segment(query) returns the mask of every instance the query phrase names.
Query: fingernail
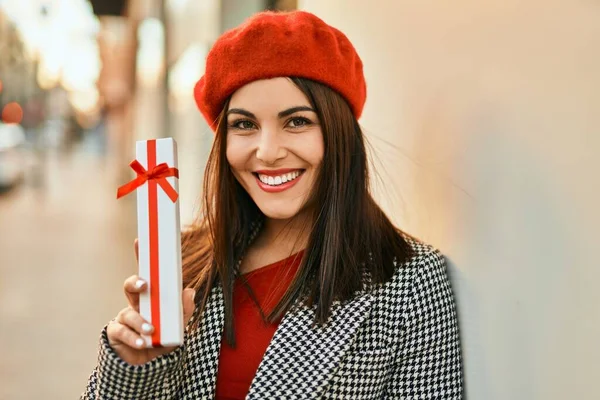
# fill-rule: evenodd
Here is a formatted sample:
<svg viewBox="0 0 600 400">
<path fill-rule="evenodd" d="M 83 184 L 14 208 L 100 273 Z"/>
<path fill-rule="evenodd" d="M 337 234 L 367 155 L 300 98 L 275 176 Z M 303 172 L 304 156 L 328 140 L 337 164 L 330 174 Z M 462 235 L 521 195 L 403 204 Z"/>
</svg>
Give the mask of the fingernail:
<svg viewBox="0 0 600 400">
<path fill-rule="evenodd" d="M 139 289 L 143 286 L 145 282 L 142 280 L 140 279 L 136 281 L 135 286 L 138 290 Z"/>
<path fill-rule="evenodd" d="M 152 327 L 151 325 L 147 323 L 143 323 L 142 326 L 142 331 L 145 331 L 143 332 L 148 333 L 152 331 Z"/>
<path fill-rule="evenodd" d="M 138 338 L 135 343 L 136 343 L 136 346 L 141 348 L 144 344 L 144 340 L 140 338 Z"/>
</svg>

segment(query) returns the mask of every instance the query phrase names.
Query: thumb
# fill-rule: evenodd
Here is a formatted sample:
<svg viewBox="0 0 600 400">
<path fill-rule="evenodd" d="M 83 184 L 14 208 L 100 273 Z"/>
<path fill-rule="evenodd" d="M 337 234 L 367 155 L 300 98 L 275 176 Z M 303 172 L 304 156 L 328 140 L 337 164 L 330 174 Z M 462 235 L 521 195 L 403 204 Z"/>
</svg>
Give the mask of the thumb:
<svg viewBox="0 0 600 400">
<path fill-rule="evenodd" d="M 194 302 L 196 291 L 192 288 L 186 288 L 183 292 L 182 298 L 183 304 L 183 315 L 184 325 L 185 327 L 193 315 L 195 308 L 195 302 Z"/>
</svg>

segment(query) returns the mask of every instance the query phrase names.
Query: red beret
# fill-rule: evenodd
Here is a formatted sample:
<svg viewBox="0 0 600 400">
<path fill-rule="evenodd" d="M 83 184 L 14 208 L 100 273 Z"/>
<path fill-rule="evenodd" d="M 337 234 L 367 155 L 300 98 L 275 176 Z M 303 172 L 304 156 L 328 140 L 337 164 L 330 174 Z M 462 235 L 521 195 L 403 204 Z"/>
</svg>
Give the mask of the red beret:
<svg viewBox="0 0 600 400">
<path fill-rule="evenodd" d="M 254 15 L 241 25 L 223 34 L 214 44 L 207 57 L 205 73 L 195 86 L 194 93 L 195 101 L 211 128 L 215 131 L 217 119 L 227 98 L 239 88 L 252 81 L 277 77 L 300 77 L 320 82 L 335 90 L 343 96 L 350 106 L 356 119 L 360 118 L 366 98 L 366 87 L 362 63 L 355 49 L 346 36 L 311 13 L 299 11 L 285 13 L 266 11 Z"/>
</svg>

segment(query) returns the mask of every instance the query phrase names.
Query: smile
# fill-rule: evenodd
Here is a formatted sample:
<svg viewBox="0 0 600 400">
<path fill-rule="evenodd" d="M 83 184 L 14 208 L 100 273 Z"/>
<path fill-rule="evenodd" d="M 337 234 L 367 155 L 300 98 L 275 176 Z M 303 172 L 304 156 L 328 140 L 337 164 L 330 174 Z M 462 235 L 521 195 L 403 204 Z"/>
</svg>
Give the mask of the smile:
<svg viewBox="0 0 600 400">
<path fill-rule="evenodd" d="M 258 171 L 253 173 L 260 188 L 267 192 L 280 192 L 288 189 L 295 185 L 300 179 L 304 171 L 301 169 L 297 169 L 293 170 L 262 171 Z"/>
</svg>

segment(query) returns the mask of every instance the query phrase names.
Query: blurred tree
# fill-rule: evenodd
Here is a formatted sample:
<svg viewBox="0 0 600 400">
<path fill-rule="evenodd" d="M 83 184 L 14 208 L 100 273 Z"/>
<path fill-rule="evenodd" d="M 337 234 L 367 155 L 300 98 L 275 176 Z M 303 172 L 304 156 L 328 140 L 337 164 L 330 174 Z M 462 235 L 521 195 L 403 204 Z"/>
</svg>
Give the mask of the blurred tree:
<svg viewBox="0 0 600 400">
<path fill-rule="evenodd" d="M 267 0 L 265 8 L 269 10 L 286 11 L 292 11 L 297 9 L 297 0 Z"/>
<path fill-rule="evenodd" d="M 30 96 L 34 94 L 37 88 L 35 84 L 35 62 L 27 54 L 23 40 L 19 32 L 13 22 L 9 20 L 6 15 L 0 12 L 0 79 L 2 82 L 2 90 L 0 90 L 0 113 L 6 104 L 16 101 L 22 105 Z"/>
<path fill-rule="evenodd" d="M 94 14 L 98 16 L 122 16 L 126 9 L 127 0 L 90 0 L 93 8 Z"/>
</svg>

